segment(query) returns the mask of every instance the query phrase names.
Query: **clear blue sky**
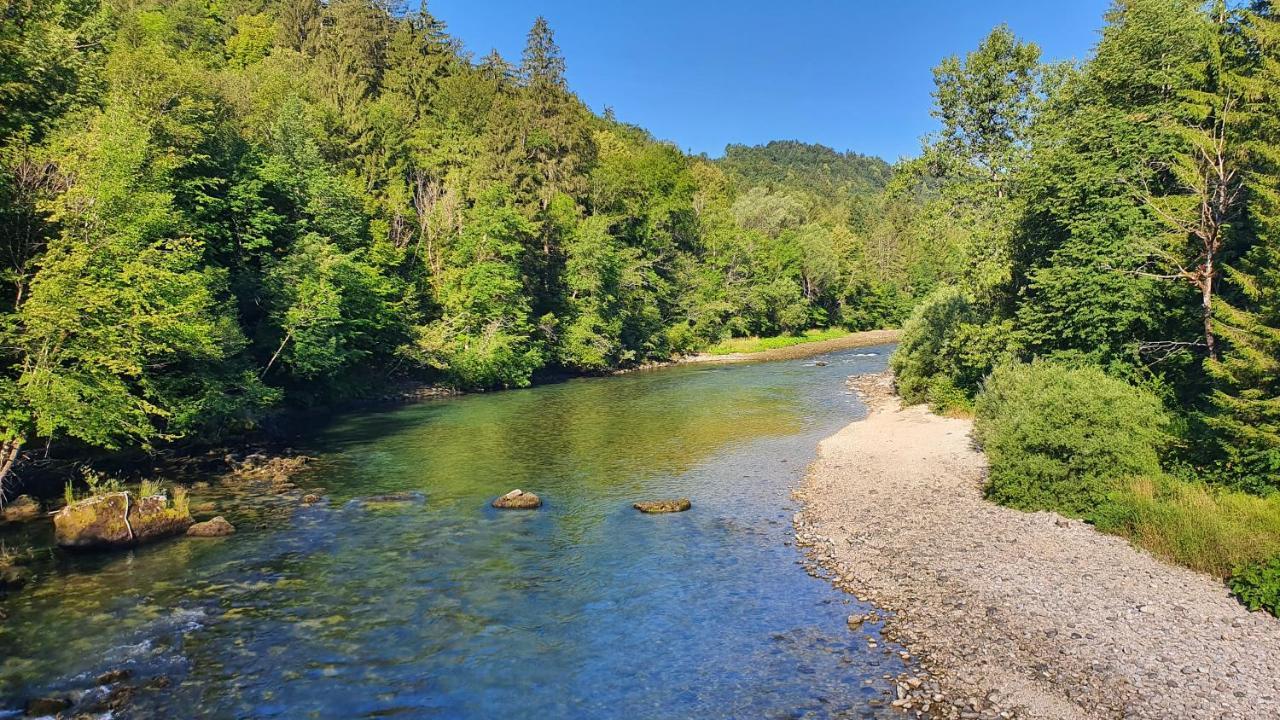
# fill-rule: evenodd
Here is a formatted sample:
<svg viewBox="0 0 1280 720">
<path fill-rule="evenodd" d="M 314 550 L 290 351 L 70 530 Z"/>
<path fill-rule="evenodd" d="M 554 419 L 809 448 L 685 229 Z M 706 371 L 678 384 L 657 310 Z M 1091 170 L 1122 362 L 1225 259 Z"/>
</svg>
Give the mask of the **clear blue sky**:
<svg viewBox="0 0 1280 720">
<path fill-rule="evenodd" d="M 509 61 L 518 62 L 528 28 L 538 14 L 546 16 L 566 57 L 570 86 L 597 112 L 611 105 L 621 120 L 639 125 L 691 152 L 720 156 L 726 143 L 758 144 L 774 139 L 797 139 L 881 156 L 889 160 L 918 153 L 919 138 L 936 127 L 930 115 L 931 68 L 944 56 L 970 51 L 996 25 L 1005 21 L 1019 37 L 1039 43 L 1047 59 L 1085 58 L 1095 44 L 1109 0 L 896 0 L 869 2 L 858 0 L 737 0 L 429 0 L 428 6 L 477 57 L 496 47 Z"/>
</svg>

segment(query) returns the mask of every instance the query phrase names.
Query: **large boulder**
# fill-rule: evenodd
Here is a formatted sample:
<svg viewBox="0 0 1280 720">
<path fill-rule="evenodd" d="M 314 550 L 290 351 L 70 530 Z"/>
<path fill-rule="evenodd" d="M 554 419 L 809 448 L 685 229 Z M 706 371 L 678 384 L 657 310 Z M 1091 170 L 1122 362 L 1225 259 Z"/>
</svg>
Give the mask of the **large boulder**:
<svg viewBox="0 0 1280 720">
<path fill-rule="evenodd" d="M 235 527 L 222 516 L 216 516 L 210 520 L 193 524 L 185 531 L 187 535 L 193 537 L 221 537 L 230 535 L 236 532 Z"/>
<path fill-rule="evenodd" d="M 4 506 L 2 516 L 5 521 L 14 522 L 34 519 L 40 515 L 41 511 L 39 502 L 27 495 L 22 495 Z"/>
<path fill-rule="evenodd" d="M 157 495 L 136 499 L 127 491 L 108 493 L 77 502 L 67 506 L 54 515 L 56 541 L 61 547 L 76 548 L 101 548 L 128 547 L 183 533 L 195 522 L 185 507 L 181 509 L 170 506 L 165 495 Z"/>
<path fill-rule="evenodd" d="M 525 492 L 519 489 L 515 489 L 502 496 L 497 498 L 492 503 L 492 507 L 500 509 L 533 509 L 541 506 L 541 500 L 536 494 Z"/>
<path fill-rule="evenodd" d="M 647 501 L 637 502 L 632 506 L 641 512 L 653 514 L 660 513 L 670 513 L 688 511 L 691 507 L 690 499 L 684 498 L 679 499 Z"/>
</svg>

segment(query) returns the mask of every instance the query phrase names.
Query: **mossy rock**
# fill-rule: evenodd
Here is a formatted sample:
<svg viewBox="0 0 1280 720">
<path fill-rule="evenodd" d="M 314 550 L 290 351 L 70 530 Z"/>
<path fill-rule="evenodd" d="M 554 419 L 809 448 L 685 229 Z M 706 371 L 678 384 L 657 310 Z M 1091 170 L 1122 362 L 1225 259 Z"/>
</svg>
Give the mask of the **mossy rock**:
<svg viewBox="0 0 1280 720">
<path fill-rule="evenodd" d="M 535 494 L 516 489 L 496 499 L 491 503 L 492 507 L 500 509 L 534 509 L 539 507 L 542 503 L 541 499 Z"/>
<path fill-rule="evenodd" d="M 222 537 L 234 534 L 236 530 L 234 526 L 222 516 L 217 516 L 210 520 L 193 524 L 186 530 L 186 534 L 191 537 Z"/>
<path fill-rule="evenodd" d="M 128 492 L 113 492 L 80 501 L 67 506 L 54 515 L 56 541 L 60 547 L 89 549 L 129 547 L 183 533 L 195 522 L 189 513 L 170 507 L 165 496 L 159 495 L 136 499 Z"/>
<path fill-rule="evenodd" d="M 21 495 L 3 507 L 3 520 L 10 522 L 26 521 L 38 517 L 41 513 L 41 508 L 39 502 L 27 495 Z"/>
<path fill-rule="evenodd" d="M 652 514 L 683 512 L 691 509 L 691 503 L 689 499 L 685 498 L 680 499 L 662 500 L 637 502 L 632 506 L 641 512 Z"/>
</svg>

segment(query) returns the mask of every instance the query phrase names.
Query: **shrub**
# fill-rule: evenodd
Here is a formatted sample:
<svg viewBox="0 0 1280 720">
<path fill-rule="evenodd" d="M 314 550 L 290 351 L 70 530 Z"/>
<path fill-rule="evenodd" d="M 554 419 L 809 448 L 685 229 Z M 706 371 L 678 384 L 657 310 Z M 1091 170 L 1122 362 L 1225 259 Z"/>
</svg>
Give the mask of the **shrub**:
<svg viewBox="0 0 1280 720">
<path fill-rule="evenodd" d="M 1168 442 L 1169 419 L 1156 398 L 1095 368 L 1070 368 L 1043 361 L 1030 364 L 1014 363 L 1001 366 L 987 379 L 976 403 L 975 435 L 987 453 L 990 465 L 987 495 L 996 502 L 1025 510 L 1049 509 L 1080 517 L 1097 510 L 1128 477 L 1160 474 L 1159 452 Z"/>
<path fill-rule="evenodd" d="M 904 326 L 902 339 L 891 360 L 898 390 L 906 404 L 927 402 L 938 412 L 969 408 L 971 400 L 995 364 L 1015 358 L 1017 351 L 1017 343 L 1011 321 L 997 322 L 989 317 L 991 313 L 957 288 L 943 287 L 933 292 L 922 301 Z"/>
<path fill-rule="evenodd" d="M 1264 609 L 1274 615 L 1280 616 L 1280 556 L 1276 556 L 1265 562 L 1255 563 L 1239 569 L 1229 582 L 1232 591 L 1240 601 L 1252 610 Z"/>
</svg>

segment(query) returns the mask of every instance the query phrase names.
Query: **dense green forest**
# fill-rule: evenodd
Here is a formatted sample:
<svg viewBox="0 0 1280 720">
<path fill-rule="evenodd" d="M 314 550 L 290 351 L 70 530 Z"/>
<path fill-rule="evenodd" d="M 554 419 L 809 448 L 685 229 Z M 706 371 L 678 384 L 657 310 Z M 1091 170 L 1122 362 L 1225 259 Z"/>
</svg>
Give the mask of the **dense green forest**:
<svg viewBox="0 0 1280 720">
<path fill-rule="evenodd" d="M 1280 605 L 1280 215 L 1280 18 L 1270 0 L 1239 5 L 1181 0 L 1119 0 L 1111 7 L 1093 57 L 1080 64 L 1043 64 L 1037 48 L 999 27 L 970 55 L 948 59 L 936 69 L 935 114 L 943 127 L 913 162 L 919 175 L 938 182 L 932 205 L 970 227 L 960 245 L 980 248 L 961 282 L 939 289 L 916 308 L 894 362 L 901 394 L 944 411 L 977 411 L 978 433 L 992 463 L 988 493 L 998 501 L 1024 508 L 1062 510 L 1137 539 L 1157 552 L 1220 575 L 1269 576 L 1272 609 Z"/>
<path fill-rule="evenodd" d="M 857 329 L 894 325 L 933 285 L 958 274 L 962 255 L 938 251 L 932 229 L 913 224 L 920 191 L 893 187 L 883 161 L 796 143 L 731 148 L 723 162 L 693 156 L 581 103 L 565 83 L 565 62 L 545 21 L 535 23 L 518 64 L 494 54 L 472 58 L 425 7 L 410 11 L 375 0 L 4 0 L 0 26 L 0 245 L 3 255 L 0 479 L 27 453 L 61 447 L 150 448 L 182 438 L 207 441 L 254 427 L 273 408 L 376 394 L 394 380 L 437 382 L 465 388 L 522 387 L 542 373 L 592 373 L 664 359 L 737 335 L 772 335 L 831 325 Z"/>
</svg>

